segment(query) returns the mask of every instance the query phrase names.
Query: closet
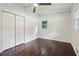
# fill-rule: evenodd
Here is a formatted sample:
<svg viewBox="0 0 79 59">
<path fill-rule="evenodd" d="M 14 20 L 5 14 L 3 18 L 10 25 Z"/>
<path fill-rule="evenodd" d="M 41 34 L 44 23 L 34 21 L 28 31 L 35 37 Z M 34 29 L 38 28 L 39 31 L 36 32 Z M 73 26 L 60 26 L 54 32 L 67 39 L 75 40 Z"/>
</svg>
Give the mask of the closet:
<svg viewBox="0 0 79 59">
<path fill-rule="evenodd" d="M 24 42 L 25 42 L 25 32 L 24 31 L 26 30 L 24 29 L 25 27 L 24 27 L 25 25 L 24 21 L 25 19 L 24 19 L 24 16 L 18 15 L 17 14 L 14 14 L 6 11 L 2 11 L 0 12 L 0 35 L 1 37 L 0 37 L 0 47 L 1 47 L 1 50 L 0 51 L 4 51 L 2 52 L 2 55 L 6 56 L 6 55 L 9 55 L 10 56 L 12 55 L 13 56 L 13 55 L 24 55 L 24 50 L 23 50 L 24 49 Z M 3 40 L 1 41 L 1 40 Z M 20 46 L 19 45 L 20 45 Z M 22 51 L 21 50 L 22 50 Z M 23 51 L 23 52 L 22 51 Z"/>
</svg>

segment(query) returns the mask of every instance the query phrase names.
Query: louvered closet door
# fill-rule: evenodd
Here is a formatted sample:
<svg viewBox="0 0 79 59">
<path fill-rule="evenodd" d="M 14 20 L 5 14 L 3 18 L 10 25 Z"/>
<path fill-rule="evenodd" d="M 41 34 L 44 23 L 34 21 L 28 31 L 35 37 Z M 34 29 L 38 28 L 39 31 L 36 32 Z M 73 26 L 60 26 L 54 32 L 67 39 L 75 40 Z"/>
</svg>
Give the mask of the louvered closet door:
<svg viewBox="0 0 79 59">
<path fill-rule="evenodd" d="M 24 45 L 24 40 L 25 42 L 24 37 L 24 17 L 16 15 L 16 55 L 19 56 L 19 55 L 23 56 L 25 51 L 24 48 L 25 48 Z"/>
<path fill-rule="evenodd" d="M 4 12 L 2 12 L 2 23 L 3 37 L 3 50 L 4 50 L 2 55 L 10 55 L 8 56 L 12 55 L 15 55 L 15 15 L 10 13 Z"/>
</svg>

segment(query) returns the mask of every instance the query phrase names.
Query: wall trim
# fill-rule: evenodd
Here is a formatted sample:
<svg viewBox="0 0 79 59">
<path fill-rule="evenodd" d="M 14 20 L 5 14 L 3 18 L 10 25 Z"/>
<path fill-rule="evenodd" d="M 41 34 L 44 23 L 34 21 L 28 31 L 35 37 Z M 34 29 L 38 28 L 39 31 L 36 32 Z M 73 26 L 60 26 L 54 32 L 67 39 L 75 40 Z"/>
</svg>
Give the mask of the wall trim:
<svg viewBox="0 0 79 59">
<path fill-rule="evenodd" d="M 71 41 L 72 48 L 73 46 L 74 51 L 76 54 L 77 57 L 78 55 L 76 49 L 76 48 L 72 42 Z"/>
<path fill-rule="evenodd" d="M 71 43 L 71 41 L 61 40 L 57 40 L 50 38 L 52 39 L 48 38 L 44 38 L 45 39 L 52 40 L 64 42 Z M 37 37 L 39 38 L 43 38 L 44 37 Z"/>
</svg>

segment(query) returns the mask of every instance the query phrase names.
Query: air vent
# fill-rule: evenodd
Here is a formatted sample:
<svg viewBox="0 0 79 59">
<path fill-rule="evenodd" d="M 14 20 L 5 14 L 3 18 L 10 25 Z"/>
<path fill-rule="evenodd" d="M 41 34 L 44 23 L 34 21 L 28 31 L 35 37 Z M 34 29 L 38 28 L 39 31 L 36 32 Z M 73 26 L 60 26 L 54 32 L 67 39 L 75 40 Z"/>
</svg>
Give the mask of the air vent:
<svg viewBox="0 0 79 59">
<path fill-rule="evenodd" d="M 51 3 L 38 3 L 38 5 L 51 5 Z"/>
</svg>

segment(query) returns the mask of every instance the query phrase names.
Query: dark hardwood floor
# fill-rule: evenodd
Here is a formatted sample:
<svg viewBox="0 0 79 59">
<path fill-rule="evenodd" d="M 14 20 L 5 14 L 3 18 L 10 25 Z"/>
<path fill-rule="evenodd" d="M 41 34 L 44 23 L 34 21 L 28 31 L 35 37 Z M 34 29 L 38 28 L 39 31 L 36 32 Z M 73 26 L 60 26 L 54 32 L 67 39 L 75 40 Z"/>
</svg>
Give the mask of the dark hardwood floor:
<svg viewBox="0 0 79 59">
<path fill-rule="evenodd" d="M 1 56 L 2 56 L 1 52 L 0 55 Z"/>
<path fill-rule="evenodd" d="M 37 39 L 32 41 L 25 44 L 22 44 L 12 48 L 6 50 L 2 52 L 2 56 L 76 56 L 76 55 L 71 44 L 69 43 L 57 41 L 44 39 L 40 38 Z"/>
</svg>

